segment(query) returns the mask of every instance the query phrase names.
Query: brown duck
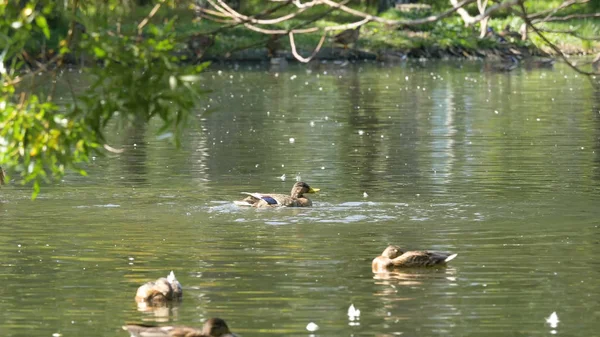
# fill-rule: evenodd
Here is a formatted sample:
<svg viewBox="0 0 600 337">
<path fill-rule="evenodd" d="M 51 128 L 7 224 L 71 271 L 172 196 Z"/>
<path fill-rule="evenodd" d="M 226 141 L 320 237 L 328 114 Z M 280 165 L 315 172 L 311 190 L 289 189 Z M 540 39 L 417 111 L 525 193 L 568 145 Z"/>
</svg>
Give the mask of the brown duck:
<svg viewBox="0 0 600 337">
<path fill-rule="evenodd" d="M 283 34 L 275 34 L 270 36 L 265 45 L 267 49 L 269 58 L 273 58 L 277 57 L 277 52 L 282 48 L 280 39 L 282 38 Z"/>
<path fill-rule="evenodd" d="M 225 321 L 219 318 L 211 318 L 206 321 L 201 329 L 183 326 L 165 326 L 161 327 L 157 326 L 139 325 L 126 325 L 121 328 L 129 332 L 131 337 L 235 337 L 236 335 L 230 331 Z"/>
<path fill-rule="evenodd" d="M 151 305 L 163 305 L 168 301 L 181 299 L 182 295 L 182 288 L 180 283 L 175 277 L 173 270 L 166 278 L 160 278 L 155 281 L 146 283 L 138 288 L 135 298 L 136 302 L 141 303 L 145 303 Z"/>
<path fill-rule="evenodd" d="M 280 194 L 274 194 L 254 193 L 242 192 L 242 194 L 246 194 L 249 196 L 240 201 L 235 201 L 234 203 L 240 206 L 250 206 L 259 208 L 272 207 L 308 207 L 312 206 L 312 201 L 304 196 L 304 194 L 318 192 L 320 189 L 313 188 L 304 182 L 296 182 L 291 191 L 290 195 Z"/>
<path fill-rule="evenodd" d="M 438 266 L 443 265 L 455 258 L 457 254 L 439 252 L 419 251 L 409 251 L 405 252 L 396 246 L 390 245 L 385 249 L 381 255 L 375 258 L 372 262 L 372 270 L 374 273 L 390 271 L 395 268 L 426 267 Z"/>
<path fill-rule="evenodd" d="M 189 38 L 187 44 L 189 50 L 193 52 L 197 59 L 201 59 L 204 54 L 215 42 L 214 35 L 195 34 Z"/>
<path fill-rule="evenodd" d="M 347 29 L 336 35 L 333 38 L 334 43 L 341 44 L 344 46 L 344 49 L 347 49 L 347 46 L 357 41 L 359 37 L 360 33 L 361 26 L 358 27 L 354 29 Z"/>
<path fill-rule="evenodd" d="M 512 38 L 517 39 L 521 39 L 521 34 L 517 33 L 519 32 L 512 31 L 510 25 L 507 24 L 502 31 L 501 31 L 497 34 L 505 38 L 509 37 Z"/>
</svg>

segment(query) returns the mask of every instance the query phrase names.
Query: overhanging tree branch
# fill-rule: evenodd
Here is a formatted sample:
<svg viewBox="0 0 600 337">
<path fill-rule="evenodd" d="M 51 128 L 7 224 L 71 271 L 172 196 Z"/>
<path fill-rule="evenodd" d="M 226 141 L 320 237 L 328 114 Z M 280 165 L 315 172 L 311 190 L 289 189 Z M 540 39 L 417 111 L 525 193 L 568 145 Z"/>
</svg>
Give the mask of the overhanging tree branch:
<svg viewBox="0 0 600 337">
<path fill-rule="evenodd" d="M 560 56 L 567 65 L 575 71 L 581 74 L 588 76 L 600 75 L 600 73 L 584 71 L 572 63 L 570 61 L 564 54 L 561 49 L 551 42 L 532 22 L 528 17 L 523 1 L 522 0 L 519 4 L 521 11 L 521 17 L 524 21 L 528 28 L 530 28 L 552 49 Z"/>
</svg>

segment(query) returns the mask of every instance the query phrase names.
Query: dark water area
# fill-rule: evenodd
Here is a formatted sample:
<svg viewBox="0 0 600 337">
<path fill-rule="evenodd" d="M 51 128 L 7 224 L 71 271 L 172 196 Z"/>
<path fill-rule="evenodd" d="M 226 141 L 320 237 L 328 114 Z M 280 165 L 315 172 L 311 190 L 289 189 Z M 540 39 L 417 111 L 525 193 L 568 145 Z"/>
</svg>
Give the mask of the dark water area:
<svg viewBox="0 0 600 337">
<path fill-rule="evenodd" d="M 600 93 L 595 93 L 587 80 L 559 64 L 553 69 L 518 70 L 507 74 L 482 71 L 481 63 L 459 63 L 408 63 L 391 67 L 372 64 L 324 64 L 273 69 L 260 65 L 214 66 L 204 74 L 203 87 L 212 90 L 185 131 L 181 149 L 176 149 L 155 123 L 110 132 L 111 146 L 125 149 L 125 153 L 93 158 L 86 177 L 69 174 L 61 181 L 45 186 L 36 201 L 30 201 L 31 189 L 13 183 L 0 189 L 0 336 L 127 336 L 120 326 L 128 322 L 201 326 L 206 317 L 224 317 L 233 331 L 244 336 L 536 336 L 549 335 L 594 336 L 600 328 L 600 262 Z M 369 262 L 390 243 L 408 248 L 458 252 L 447 268 L 403 271 L 385 276 L 373 275 Z M 257 210 L 237 207 L 231 201 L 243 198 L 242 192 L 288 192 L 297 177 L 322 191 L 312 196 L 314 207 Z M 138 285 L 168 274 L 172 269 L 183 285 L 184 297 L 181 304 L 149 312 L 138 311 L 133 298 Z M 362 312 L 359 320 L 351 321 L 346 313 L 351 303 Z M 545 321 L 555 311 L 560 321 L 555 327 Z M 305 330 L 308 322 L 319 324 L 316 333 Z"/>
</svg>

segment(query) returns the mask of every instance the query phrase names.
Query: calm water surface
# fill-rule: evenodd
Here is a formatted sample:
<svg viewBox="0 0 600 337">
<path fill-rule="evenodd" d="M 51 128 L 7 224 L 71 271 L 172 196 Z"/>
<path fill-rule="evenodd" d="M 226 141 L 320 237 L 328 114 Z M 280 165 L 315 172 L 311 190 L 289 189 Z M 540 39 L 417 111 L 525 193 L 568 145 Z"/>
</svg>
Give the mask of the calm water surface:
<svg viewBox="0 0 600 337">
<path fill-rule="evenodd" d="M 0 191 L 0 336 L 128 336 L 119 326 L 132 322 L 201 326 L 206 317 L 225 317 L 233 331 L 245 336 L 308 336 L 307 323 L 316 322 L 319 336 L 594 336 L 600 328 L 600 206 L 600 94 L 594 93 L 588 82 L 559 64 L 552 70 L 522 70 L 509 74 L 486 73 L 480 63 L 404 64 L 393 68 L 371 64 L 329 64 L 269 71 L 266 66 L 214 66 L 205 76 L 204 87 L 213 89 L 186 132 L 181 150 L 157 133 L 158 125 L 131 127 L 111 134 L 111 145 L 127 150 L 122 154 L 96 158 L 88 167 L 89 177 L 68 175 L 64 180 L 45 187 L 36 201 L 30 201 L 30 190 L 14 182 Z M 430 249 L 460 253 L 447 269 L 415 270 L 374 278 L 369 264 L 391 242 L 410 249 Z M 311 209 L 241 209 L 230 203 L 244 192 L 288 192 L 297 176 L 320 190 Z M 172 269 L 185 288 L 182 304 L 153 312 L 138 311 L 133 298 L 138 285 L 165 275 Z M 361 310 L 360 321 L 350 322 L 346 312 L 351 303 Z M 545 320 L 555 310 L 561 322 L 553 328 Z"/>
</svg>

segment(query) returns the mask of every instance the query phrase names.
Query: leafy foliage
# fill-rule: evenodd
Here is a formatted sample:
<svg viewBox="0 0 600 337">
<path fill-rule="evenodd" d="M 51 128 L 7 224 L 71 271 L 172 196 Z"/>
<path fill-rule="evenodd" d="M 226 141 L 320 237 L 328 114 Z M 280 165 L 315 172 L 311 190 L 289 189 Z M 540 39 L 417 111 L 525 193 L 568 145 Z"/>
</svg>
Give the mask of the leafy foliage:
<svg viewBox="0 0 600 337">
<path fill-rule="evenodd" d="M 160 118 L 163 124 L 161 131 L 172 130 L 177 144 L 181 129 L 188 120 L 189 113 L 203 93 L 194 83 L 200 79 L 198 75 L 208 64 L 192 65 L 188 63 L 186 53 L 179 50 L 174 30 L 175 19 L 170 20 L 160 27 L 152 24 L 145 24 L 143 33 L 133 37 L 123 36 L 107 29 L 84 33 L 77 41 L 77 50 L 87 55 L 92 55 L 97 62 L 86 69 L 89 87 L 82 91 L 72 90 L 72 102 L 64 106 L 57 105 L 50 94 L 44 99 L 34 80 L 35 73 L 31 73 L 29 81 L 16 75 L 16 70 L 28 61 L 25 47 L 35 35 L 43 34 L 49 39 L 51 31 L 46 16 L 52 9 L 52 5 L 42 6 L 38 3 L 28 3 L 19 8 L 0 1 L 0 32 L 7 43 L 0 57 L 0 71 L 2 83 L 0 101 L 0 163 L 20 173 L 24 183 L 33 182 L 33 198 L 39 193 L 41 181 L 62 176 L 68 167 L 86 175 L 81 164 L 87 162 L 93 153 L 100 153 L 105 144 L 104 129 L 111 121 L 116 120 L 122 125 L 138 120 L 148 121 L 153 118 Z M 69 42 L 73 36 L 62 36 L 59 53 L 54 59 L 56 67 L 60 67 L 72 48 Z M 61 79 L 55 69 L 53 79 Z"/>
</svg>

